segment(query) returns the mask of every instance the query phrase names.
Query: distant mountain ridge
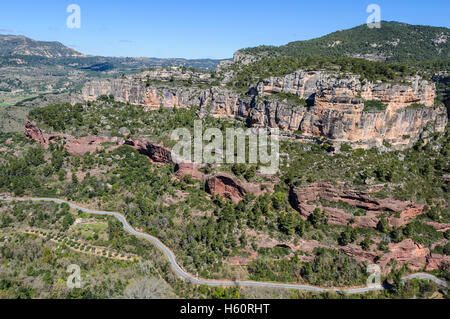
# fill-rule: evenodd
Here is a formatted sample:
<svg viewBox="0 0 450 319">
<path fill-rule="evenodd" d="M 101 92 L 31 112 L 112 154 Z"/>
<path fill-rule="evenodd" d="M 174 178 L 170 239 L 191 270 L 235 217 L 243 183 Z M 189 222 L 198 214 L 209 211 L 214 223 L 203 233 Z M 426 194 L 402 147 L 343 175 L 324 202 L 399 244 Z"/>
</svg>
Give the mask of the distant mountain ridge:
<svg viewBox="0 0 450 319">
<path fill-rule="evenodd" d="M 142 68 L 155 68 L 173 66 L 185 66 L 189 68 L 193 67 L 202 70 L 211 71 L 223 60 L 207 59 L 159 58 L 152 58 L 142 57 L 138 58 L 128 57 L 112 57 L 92 56 L 83 54 L 58 42 L 49 42 L 33 40 L 24 36 L 16 35 L 0 35 L 0 66 L 9 65 L 33 65 L 36 63 L 48 65 L 60 65 L 98 72 L 103 72 L 115 70 L 117 72 L 126 72 L 132 70 L 138 70 Z"/>
<path fill-rule="evenodd" d="M 262 46 L 244 49 L 237 52 L 238 59 L 244 56 L 261 56 L 265 57 L 286 56 L 294 57 L 313 56 L 348 57 L 364 58 L 370 60 L 386 62 L 412 62 L 450 58 L 450 29 L 443 27 L 438 27 L 404 24 L 406 23 L 382 21 L 381 28 L 369 29 L 366 24 L 346 30 L 338 31 L 316 39 L 292 42 L 279 47 L 271 46 Z"/>
<path fill-rule="evenodd" d="M 66 46 L 59 42 L 49 42 L 33 40 L 24 36 L 12 35 L 0 35 L 0 56 L 39 56 L 48 58 L 65 57 L 84 57 L 85 55 L 73 49 Z"/>
</svg>

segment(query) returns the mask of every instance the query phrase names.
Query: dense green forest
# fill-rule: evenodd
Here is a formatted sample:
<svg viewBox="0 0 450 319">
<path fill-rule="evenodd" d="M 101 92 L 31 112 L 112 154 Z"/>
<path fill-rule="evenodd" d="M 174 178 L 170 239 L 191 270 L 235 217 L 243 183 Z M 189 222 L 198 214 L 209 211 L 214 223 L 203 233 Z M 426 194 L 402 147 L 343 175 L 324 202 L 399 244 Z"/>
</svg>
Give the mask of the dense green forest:
<svg viewBox="0 0 450 319">
<path fill-rule="evenodd" d="M 365 24 L 351 29 L 338 31 L 317 39 L 294 42 L 279 47 L 267 46 L 263 46 L 241 50 L 243 53 L 253 55 L 270 57 L 279 56 L 302 57 L 309 56 L 352 57 L 370 55 L 377 56 L 388 62 L 400 62 L 423 61 L 450 58 L 450 45 L 447 41 L 439 42 L 439 38 L 448 36 L 450 32 L 448 28 L 440 27 L 422 26 L 410 25 L 403 23 L 382 21 L 382 27 L 370 29 Z"/>
</svg>

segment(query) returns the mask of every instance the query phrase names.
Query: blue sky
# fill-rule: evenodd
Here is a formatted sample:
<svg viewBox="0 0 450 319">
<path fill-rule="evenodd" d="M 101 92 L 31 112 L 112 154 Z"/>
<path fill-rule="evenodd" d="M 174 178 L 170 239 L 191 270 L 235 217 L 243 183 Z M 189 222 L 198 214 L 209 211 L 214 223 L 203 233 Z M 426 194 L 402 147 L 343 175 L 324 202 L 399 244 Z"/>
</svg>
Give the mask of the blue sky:
<svg viewBox="0 0 450 319">
<path fill-rule="evenodd" d="M 265 44 L 280 45 L 293 41 L 310 39 L 342 29 L 346 29 L 365 23 L 368 16 L 366 9 L 369 4 L 375 3 L 381 7 L 382 19 L 389 21 L 395 20 L 407 23 L 449 27 L 450 0 L 373 0 L 369 1 L 349 0 L 244 0 L 210 1 L 198 0 L 129 0 L 125 1 L 107 0 L 18 0 L 10 1 L 2 0 L 0 4 L 0 34 L 21 34 L 38 40 L 59 41 L 85 54 L 109 56 L 211 58 L 230 58 L 237 49 Z M 65 21 L 69 15 L 65 10 L 69 4 L 78 4 L 81 9 L 81 29 L 68 29 Z"/>
</svg>

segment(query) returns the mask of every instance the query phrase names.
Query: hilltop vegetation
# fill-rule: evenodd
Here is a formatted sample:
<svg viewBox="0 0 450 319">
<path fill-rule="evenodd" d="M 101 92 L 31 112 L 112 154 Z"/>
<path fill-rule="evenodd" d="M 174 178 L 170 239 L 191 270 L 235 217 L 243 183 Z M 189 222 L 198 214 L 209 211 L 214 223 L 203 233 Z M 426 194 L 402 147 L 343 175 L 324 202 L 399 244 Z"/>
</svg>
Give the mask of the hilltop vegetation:
<svg viewBox="0 0 450 319">
<path fill-rule="evenodd" d="M 365 24 L 348 30 L 338 31 L 317 39 L 293 42 L 279 47 L 263 46 L 241 50 L 245 54 L 270 57 L 279 56 L 301 57 L 310 56 L 353 57 L 365 57 L 388 62 L 404 62 L 433 60 L 450 58 L 450 44 L 448 40 L 450 33 L 449 28 L 412 25 L 401 23 L 383 21 L 380 29 L 370 29 Z"/>
</svg>

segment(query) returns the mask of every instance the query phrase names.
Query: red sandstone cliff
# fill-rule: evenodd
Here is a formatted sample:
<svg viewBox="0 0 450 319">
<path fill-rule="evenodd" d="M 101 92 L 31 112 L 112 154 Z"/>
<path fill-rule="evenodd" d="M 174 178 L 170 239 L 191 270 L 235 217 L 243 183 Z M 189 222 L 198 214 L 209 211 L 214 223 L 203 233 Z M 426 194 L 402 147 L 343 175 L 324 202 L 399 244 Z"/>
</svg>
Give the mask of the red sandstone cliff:
<svg viewBox="0 0 450 319">
<path fill-rule="evenodd" d="M 399 213 L 400 219 L 393 216 L 388 219 L 389 225 L 398 227 L 405 224 L 415 217 L 423 213 L 423 205 L 418 205 L 411 202 L 405 202 L 392 199 L 378 199 L 372 196 L 370 192 L 366 191 L 361 191 L 342 186 L 338 187 L 328 183 L 316 183 L 306 187 L 297 189 L 292 188 L 290 192 L 289 199 L 291 204 L 302 216 L 306 218 L 318 207 L 326 211 L 330 217 L 329 224 L 347 225 L 350 220 L 354 220 L 354 226 L 369 228 L 376 228 L 379 221 L 378 216 L 386 212 L 391 213 Z M 329 207 L 320 204 L 320 198 L 330 202 L 347 204 L 350 207 L 358 208 L 365 211 L 366 216 L 356 216 L 341 208 Z"/>
</svg>

